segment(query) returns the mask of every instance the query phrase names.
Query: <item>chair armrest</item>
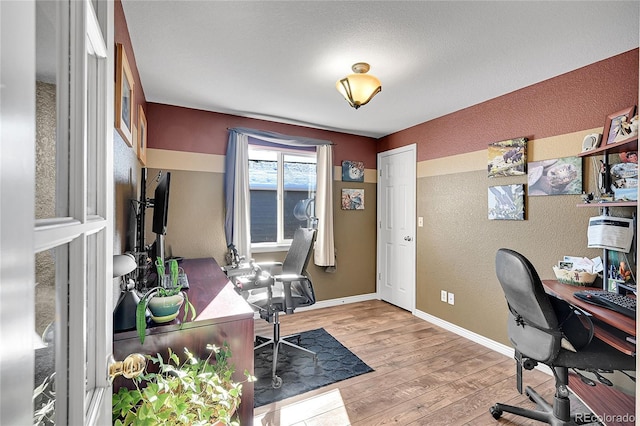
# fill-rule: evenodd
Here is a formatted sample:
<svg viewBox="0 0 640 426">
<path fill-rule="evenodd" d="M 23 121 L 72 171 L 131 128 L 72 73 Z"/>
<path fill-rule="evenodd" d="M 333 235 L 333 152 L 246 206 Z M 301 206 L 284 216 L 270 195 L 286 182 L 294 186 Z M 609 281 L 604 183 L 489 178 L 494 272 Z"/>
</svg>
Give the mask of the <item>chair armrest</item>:
<svg viewBox="0 0 640 426">
<path fill-rule="evenodd" d="M 284 295 L 285 299 L 285 312 L 288 314 L 294 313 L 294 309 L 291 288 L 292 282 L 310 280 L 307 276 L 295 274 L 283 274 L 279 275 L 274 275 L 273 277 L 275 281 L 283 282 Z"/>
<path fill-rule="evenodd" d="M 272 277 L 268 275 L 259 275 L 257 276 L 253 276 L 241 277 L 235 280 L 233 280 L 235 287 L 242 291 L 245 291 L 260 288 L 265 288 L 269 287 L 273 285 L 274 281 Z"/>
<path fill-rule="evenodd" d="M 249 263 L 234 267 L 230 266 L 226 266 L 221 268 L 229 278 L 245 275 L 250 275 L 253 271 L 253 266 Z"/>
<path fill-rule="evenodd" d="M 275 281 L 279 281 L 285 283 L 290 283 L 294 281 L 308 280 L 307 276 L 295 274 L 276 274 L 278 275 L 272 275 L 275 280 Z"/>
</svg>

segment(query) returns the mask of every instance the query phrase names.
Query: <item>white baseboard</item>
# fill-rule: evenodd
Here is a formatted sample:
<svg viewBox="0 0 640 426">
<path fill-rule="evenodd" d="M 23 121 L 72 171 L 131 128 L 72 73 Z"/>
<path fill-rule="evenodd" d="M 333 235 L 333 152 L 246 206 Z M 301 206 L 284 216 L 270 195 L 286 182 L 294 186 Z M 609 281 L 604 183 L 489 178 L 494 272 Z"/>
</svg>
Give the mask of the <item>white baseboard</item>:
<svg viewBox="0 0 640 426">
<path fill-rule="evenodd" d="M 513 348 L 495 341 L 451 323 L 427 313 L 415 309 L 414 315 L 422 319 L 468 339 L 509 357 L 513 358 L 515 352 Z"/>
<path fill-rule="evenodd" d="M 469 340 L 482 345 L 488 348 L 511 358 L 514 358 L 515 350 L 511 347 L 495 341 L 442 319 L 416 309 L 413 314 L 419 318 L 438 326 L 463 337 Z M 547 366 L 539 363 L 536 369 L 550 375 L 552 374 L 551 369 Z"/>
<path fill-rule="evenodd" d="M 379 299 L 376 293 L 369 293 L 371 294 L 366 294 L 336 299 L 326 300 L 317 302 L 313 305 L 305 307 L 296 308 L 296 310 L 301 311 L 308 310 L 317 309 L 335 306 L 353 303 Z"/>
<path fill-rule="evenodd" d="M 296 311 L 304 311 L 317 309 L 336 306 L 353 303 L 379 299 L 376 293 L 367 294 L 343 298 L 320 301 L 310 306 L 300 307 L 296 308 Z M 255 311 L 254 315 L 254 319 L 260 319 L 259 313 Z"/>
</svg>

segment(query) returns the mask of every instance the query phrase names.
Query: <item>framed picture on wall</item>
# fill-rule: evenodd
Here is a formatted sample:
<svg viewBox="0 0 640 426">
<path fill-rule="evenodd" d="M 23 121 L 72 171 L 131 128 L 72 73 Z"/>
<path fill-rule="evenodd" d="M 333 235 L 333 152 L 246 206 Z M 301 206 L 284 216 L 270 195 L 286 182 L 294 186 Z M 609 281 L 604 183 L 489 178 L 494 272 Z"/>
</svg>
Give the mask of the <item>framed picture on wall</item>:
<svg viewBox="0 0 640 426">
<path fill-rule="evenodd" d="M 342 181 L 355 182 L 364 182 L 364 162 L 357 161 L 344 160 L 342 163 Z"/>
<path fill-rule="evenodd" d="M 134 80 L 123 45 L 118 43 L 116 47 L 116 71 L 115 94 L 115 128 L 126 143 L 132 148 L 134 142 L 132 128 L 134 124 L 133 120 L 134 98 Z"/>
<path fill-rule="evenodd" d="M 635 111 L 635 106 L 632 106 L 607 116 L 604 127 L 602 140 L 606 142 L 607 145 L 624 141 L 633 137 L 631 127 L 631 120 Z M 635 135 L 637 138 L 637 129 Z"/>
<path fill-rule="evenodd" d="M 343 210 L 364 210 L 364 189 L 342 189 L 341 206 Z"/>
<path fill-rule="evenodd" d="M 527 138 L 521 137 L 489 144 L 488 149 L 488 177 L 492 178 L 504 176 L 515 176 L 527 174 L 527 163 L 526 148 Z"/>
<path fill-rule="evenodd" d="M 581 194 L 583 189 L 582 157 L 565 157 L 564 158 L 552 159 L 528 163 L 528 196 L 534 196 Z"/>
<path fill-rule="evenodd" d="M 137 144 L 137 154 L 140 162 L 144 167 L 146 164 L 147 135 L 147 122 L 143 107 L 139 104 L 138 111 L 138 121 Z"/>
<path fill-rule="evenodd" d="M 514 185 L 492 186 L 488 187 L 488 219 L 493 220 L 525 220 L 524 193 L 524 184 L 512 184 Z"/>
</svg>

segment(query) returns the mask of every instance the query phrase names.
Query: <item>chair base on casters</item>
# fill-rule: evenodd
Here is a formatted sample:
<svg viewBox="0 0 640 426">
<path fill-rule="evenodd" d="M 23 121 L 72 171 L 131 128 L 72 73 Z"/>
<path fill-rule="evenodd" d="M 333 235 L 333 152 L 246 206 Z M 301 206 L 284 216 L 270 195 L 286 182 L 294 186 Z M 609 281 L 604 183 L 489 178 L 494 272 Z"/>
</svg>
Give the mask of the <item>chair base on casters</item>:
<svg viewBox="0 0 640 426">
<path fill-rule="evenodd" d="M 297 338 L 299 344 L 300 335 L 296 334 L 282 337 L 280 335 L 280 331 L 279 312 L 275 311 L 273 315 L 274 320 L 273 324 L 274 330 L 273 338 L 268 338 L 260 336 L 256 336 L 256 344 L 253 351 L 257 351 L 272 344 L 273 348 L 272 375 L 272 386 L 275 390 L 282 386 L 282 379 L 276 374 L 279 349 L 281 345 L 286 345 L 297 350 L 310 354 L 315 362 L 317 361 L 317 353 L 293 343 L 285 339 L 290 339 Z"/>
<path fill-rule="evenodd" d="M 591 423 L 597 420 L 590 414 L 579 414 L 570 415 L 570 403 L 568 395 L 559 396 L 556 394 L 554 401 L 554 407 L 550 404 L 535 391 L 531 387 L 526 386 L 525 393 L 531 401 L 537 404 L 537 410 L 523 408 L 500 403 L 497 403 L 488 410 L 496 420 L 500 418 L 504 412 L 511 413 L 520 416 L 540 421 L 554 426 L 575 425 Z"/>
</svg>

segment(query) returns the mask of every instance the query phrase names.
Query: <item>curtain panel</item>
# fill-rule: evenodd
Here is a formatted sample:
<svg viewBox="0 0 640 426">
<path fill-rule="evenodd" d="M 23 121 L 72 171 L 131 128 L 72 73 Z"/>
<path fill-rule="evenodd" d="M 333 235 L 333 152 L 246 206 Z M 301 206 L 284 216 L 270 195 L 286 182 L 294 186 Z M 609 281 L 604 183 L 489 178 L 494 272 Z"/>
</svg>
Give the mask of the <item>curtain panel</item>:
<svg viewBox="0 0 640 426">
<path fill-rule="evenodd" d="M 250 228 L 250 199 L 248 169 L 248 143 L 249 137 L 284 147 L 312 147 L 316 148 L 317 163 L 316 214 L 318 218 L 318 226 L 314 256 L 314 263 L 319 266 L 326 267 L 335 267 L 335 249 L 333 231 L 333 153 L 331 141 L 285 135 L 273 132 L 244 128 L 231 128 L 229 132 L 228 144 L 225 162 L 225 201 L 226 205 L 225 220 L 225 233 L 228 247 L 233 244 L 241 255 L 245 255 L 249 259 L 251 255 Z"/>
</svg>

